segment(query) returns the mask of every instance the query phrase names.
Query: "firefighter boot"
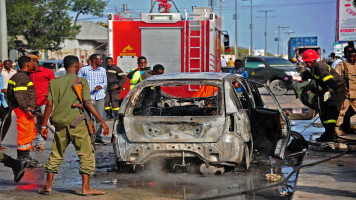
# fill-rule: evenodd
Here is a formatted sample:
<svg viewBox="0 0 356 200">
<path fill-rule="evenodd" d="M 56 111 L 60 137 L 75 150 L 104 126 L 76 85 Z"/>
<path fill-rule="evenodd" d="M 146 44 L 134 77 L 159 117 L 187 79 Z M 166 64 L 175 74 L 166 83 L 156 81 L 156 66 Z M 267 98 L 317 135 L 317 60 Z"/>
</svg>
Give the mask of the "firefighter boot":
<svg viewBox="0 0 356 200">
<path fill-rule="evenodd" d="M 107 118 L 105 119 L 110 120 L 114 119 L 113 118 L 112 111 L 110 110 L 105 110 Z"/>
<path fill-rule="evenodd" d="M 325 127 L 325 131 L 320 137 L 315 140 L 318 142 L 333 142 L 335 137 L 335 126 L 337 125 L 333 124 L 325 124 L 324 127 Z"/>
<path fill-rule="evenodd" d="M 38 168 L 43 166 L 43 165 L 39 163 L 40 162 L 34 159 L 30 156 L 30 151 L 28 150 L 23 151 L 17 150 L 18 160 L 23 160 L 27 162 L 26 168 Z"/>
<path fill-rule="evenodd" d="M 23 160 L 18 160 L 14 159 L 9 156 L 5 156 L 4 166 L 12 168 L 14 176 L 14 180 L 15 182 L 19 182 L 24 175 L 26 164 L 27 166 L 27 162 Z"/>
</svg>

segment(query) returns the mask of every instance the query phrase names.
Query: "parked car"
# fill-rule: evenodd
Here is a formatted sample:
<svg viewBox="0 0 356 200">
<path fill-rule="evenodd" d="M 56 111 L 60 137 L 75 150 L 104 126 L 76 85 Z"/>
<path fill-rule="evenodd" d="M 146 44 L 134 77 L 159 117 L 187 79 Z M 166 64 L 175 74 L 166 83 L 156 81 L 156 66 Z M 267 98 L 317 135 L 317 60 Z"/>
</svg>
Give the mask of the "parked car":
<svg viewBox="0 0 356 200">
<path fill-rule="evenodd" d="M 240 75 L 225 73 L 177 73 L 150 77 L 137 85 L 128 93 L 120 107 L 119 114 L 114 123 L 113 135 L 114 153 L 119 169 L 128 165 L 134 169 L 138 166 L 142 166 L 155 159 L 167 161 L 167 166 L 172 169 L 178 166 L 198 165 L 201 173 L 223 173 L 225 166 L 235 166 L 242 165 L 248 169 L 254 151 L 258 151 L 262 154 L 283 158 L 286 146 L 289 140 L 290 128 L 288 119 L 283 113 L 276 99 L 266 86 L 266 89 L 272 100 L 276 109 L 268 108 L 262 99 L 257 82 L 246 79 Z M 236 81 L 241 88 L 236 90 L 233 85 Z M 191 92 L 185 92 L 187 87 Z"/>
<path fill-rule="evenodd" d="M 292 89 L 293 84 L 302 81 L 302 78 L 296 70 L 296 66 L 292 63 L 284 58 L 272 56 L 247 56 L 242 60 L 242 65 L 248 72 L 250 78 L 262 83 L 267 84 L 271 90 L 275 95 L 282 95 L 286 93 L 290 89 Z"/>
<path fill-rule="evenodd" d="M 46 68 L 50 69 L 54 72 L 60 71 L 59 70 L 60 68 L 64 68 L 64 65 L 63 60 L 39 60 L 39 64 Z"/>
</svg>

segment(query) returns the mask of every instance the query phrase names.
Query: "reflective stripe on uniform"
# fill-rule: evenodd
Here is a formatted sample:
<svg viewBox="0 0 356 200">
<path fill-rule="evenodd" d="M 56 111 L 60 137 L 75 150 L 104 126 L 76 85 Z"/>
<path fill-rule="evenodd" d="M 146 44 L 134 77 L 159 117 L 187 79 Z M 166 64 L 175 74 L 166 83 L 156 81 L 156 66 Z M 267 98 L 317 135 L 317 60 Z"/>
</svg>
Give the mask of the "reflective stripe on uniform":
<svg viewBox="0 0 356 200">
<path fill-rule="evenodd" d="M 126 75 L 125 73 L 118 73 L 119 76 Z"/>
<path fill-rule="evenodd" d="M 110 110 L 112 108 L 110 107 L 105 107 L 105 110 Z"/>
<path fill-rule="evenodd" d="M 117 111 L 121 108 L 119 107 L 115 108 L 112 109 L 115 111 Z"/>
<path fill-rule="evenodd" d="M 325 82 L 330 79 L 335 77 L 331 76 L 333 75 L 329 75 L 323 78 L 324 83 Z"/>
<path fill-rule="evenodd" d="M 31 149 L 32 146 L 31 143 L 27 143 L 29 144 L 19 145 L 18 145 L 17 149 L 20 150 L 27 150 Z"/>
<path fill-rule="evenodd" d="M 337 120 L 331 119 L 329 120 L 323 121 L 324 125 L 325 124 L 335 123 L 336 125 Z"/>
<path fill-rule="evenodd" d="M 314 74 L 313 75 L 316 79 L 320 79 L 320 77 Z"/>
<path fill-rule="evenodd" d="M 12 80 L 8 80 L 10 81 L 7 83 L 14 85 L 15 87 L 16 83 L 16 82 Z"/>
<path fill-rule="evenodd" d="M 32 86 L 33 84 L 33 82 L 30 82 L 26 85 L 28 86 Z"/>
<path fill-rule="evenodd" d="M 27 89 L 26 85 L 25 87 L 16 87 L 15 86 L 14 91 L 26 91 Z"/>
</svg>

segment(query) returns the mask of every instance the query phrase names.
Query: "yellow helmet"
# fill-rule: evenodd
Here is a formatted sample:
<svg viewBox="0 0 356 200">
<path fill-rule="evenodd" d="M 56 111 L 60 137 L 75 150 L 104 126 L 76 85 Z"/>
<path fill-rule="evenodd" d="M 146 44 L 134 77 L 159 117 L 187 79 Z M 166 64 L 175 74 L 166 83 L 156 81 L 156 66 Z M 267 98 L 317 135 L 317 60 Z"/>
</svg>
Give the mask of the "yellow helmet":
<svg viewBox="0 0 356 200">
<path fill-rule="evenodd" d="M 295 57 L 291 59 L 291 62 L 296 63 L 297 61 L 297 59 Z"/>
</svg>

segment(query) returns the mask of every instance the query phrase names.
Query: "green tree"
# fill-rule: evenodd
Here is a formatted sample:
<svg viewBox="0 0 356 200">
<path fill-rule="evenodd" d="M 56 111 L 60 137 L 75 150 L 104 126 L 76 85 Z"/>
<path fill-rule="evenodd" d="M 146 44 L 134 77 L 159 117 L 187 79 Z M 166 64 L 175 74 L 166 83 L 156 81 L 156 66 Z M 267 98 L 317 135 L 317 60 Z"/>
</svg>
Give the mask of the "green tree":
<svg viewBox="0 0 356 200">
<path fill-rule="evenodd" d="M 74 22 L 74 26 L 76 25 L 78 18 L 80 14 L 91 14 L 94 16 L 99 16 L 99 17 L 103 15 L 104 9 L 106 5 L 106 2 L 103 0 L 72 0 L 70 6 L 71 11 L 76 12 L 76 16 Z"/>
<path fill-rule="evenodd" d="M 50 1 L 32 0 L 7 0 L 7 14 L 8 34 L 10 38 L 9 42 L 9 46 L 15 47 L 14 41 L 18 35 L 23 35 L 28 42 L 28 48 L 33 49 L 59 50 L 61 44 L 65 38 L 76 36 L 74 35 L 80 27 L 71 25 L 71 19 L 66 11 L 70 8 L 67 0 L 54 0 Z"/>
</svg>

